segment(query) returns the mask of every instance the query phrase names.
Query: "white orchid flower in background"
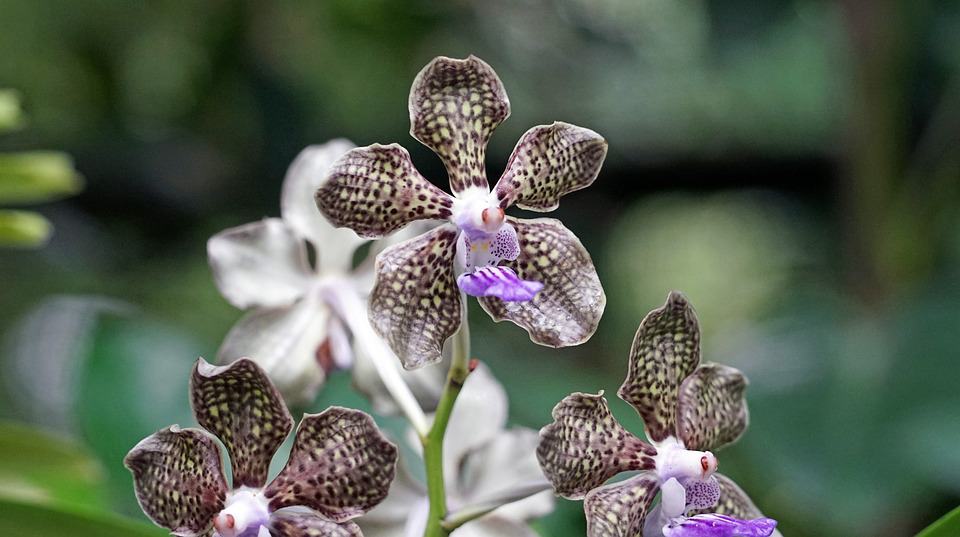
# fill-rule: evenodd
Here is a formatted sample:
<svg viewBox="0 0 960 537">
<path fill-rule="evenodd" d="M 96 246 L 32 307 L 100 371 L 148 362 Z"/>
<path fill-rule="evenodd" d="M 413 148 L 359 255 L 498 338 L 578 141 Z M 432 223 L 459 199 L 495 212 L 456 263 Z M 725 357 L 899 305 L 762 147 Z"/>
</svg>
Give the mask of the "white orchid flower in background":
<svg viewBox="0 0 960 537">
<path fill-rule="evenodd" d="M 535 430 L 521 427 L 507 428 L 508 402 L 504 389 L 484 365 L 480 364 L 467 379 L 453 409 L 444 442 L 444 473 L 448 508 L 454 519 L 458 512 L 477 511 L 490 513 L 464 524 L 452 532 L 453 537 L 536 537 L 537 533 L 527 525 L 529 521 L 544 516 L 553 510 L 555 499 L 534 455 L 539 436 Z M 412 476 L 401 460 L 397 476 L 385 500 L 357 522 L 366 537 L 418 537 L 423 536 L 429 509 L 426 486 Z"/>
<path fill-rule="evenodd" d="M 354 267 L 353 255 L 366 241 L 348 229 L 336 229 L 318 212 L 312 197 L 335 160 L 355 146 L 344 139 L 305 148 L 292 163 L 283 182 L 281 198 L 281 218 L 270 218 L 221 231 L 208 241 L 208 256 L 218 289 L 231 304 L 248 312 L 230 331 L 218 351 L 217 360 L 224 364 L 248 355 L 265 370 L 290 404 L 304 404 L 312 401 L 332 370 L 353 368 L 355 386 L 370 398 L 378 412 L 390 413 L 411 401 L 396 402 L 379 378 L 380 361 L 399 373 L 422 405 L 432 408 L 439 396 L 444 372 L 441 368 L 428 368 L 418 372 L 402 372 L 398 360 L 372 331 L 367 320 L 365 300 L 373 284 L 373 256 L 387 244 L 404 238 L 399 235 L 372 245 L 367 258 Z"/>
</svg>

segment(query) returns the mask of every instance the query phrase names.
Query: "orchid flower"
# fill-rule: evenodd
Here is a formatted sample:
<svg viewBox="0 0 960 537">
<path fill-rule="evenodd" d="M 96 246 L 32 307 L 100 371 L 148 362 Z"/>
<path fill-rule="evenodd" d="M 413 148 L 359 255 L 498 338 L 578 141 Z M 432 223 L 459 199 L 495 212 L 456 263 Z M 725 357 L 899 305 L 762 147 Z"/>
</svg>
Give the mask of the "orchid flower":
<svg viewBox="0 0 960 537">
<path fill-rule="evenodd" d="M 741 372 L 729 366 L 700 362 L 700 332 L 695 312 L 681 293 L 671 292 L 664 306 L 649 313 L 640 324 L 630 352 L 628 374 L 617 395 L 636 409 L 644 422 L 646 434 L 652 445 L 627 432 L 612 415 L 603 394 L 573 393 L 553 408 L 553 422 L 542 429 L 537 454 L 542 468 L 558 494 L 571 499 L 584 499 L 588 537 L 638 536 L 651 537 L 767 537 L 775 531 L 776 522 L 763 516 L 745 493 L 729 478 L 717 473 L 718 461 L 712 451 L 737 440 L 748 426 L 748 412 L 744 394 L 747 382 Z M 640 471 L 636 476 L 604 486 L 605 481 L 625 471 Z M 650 507 L 658 491 L 661 502 L 651 511 Z"/>
<path fill-rule="evenodd" d="M 360 529 L 350 521 L 383 501 L 396 472 L 397 448 L 381 434 L 371 417 L 360 411 L 333 406 L 319 414 L 305 414 L 298 427 L 288 463 L 270 483 L 265 485 L 270 461 L 293 427 L 293 419 L 265 372 L 250 359 L 241 359 L 226 366 L 215 367 L 200 358 L 192 371 L 190 383 L 191 402 L 197 422 L 206 430 L 170 426 L 142 440 L 126 456 L 124 463 L 133 474 L 137 499 L 145 514 L 159 525 L 182 537 L 207 536 L 212 529 L 214 537 L 360 537 Z M 233 477 L 231 490 L 225 479 L 220 448 L 210 434 L 217 437 L 229 453 Z"/>
<path fill-rule="evenodd" d="M 562 195 L 590 186 L 598 174 L 608 148 L 604 139 L 591 130 L 560 122 L 529 129 L 518 142 L 499 181 L 490 192 L 484 165 L 486 145 L 495 128 L 510 115 L 510 102 L 494 69 L 473 55 L 464 60 L 437 57 L 417 75 L 408 100 L 412 135 L 436 153 L 446 166 L 453 197 L 433 185 L 416 170 L 407 151 L 398 144 L 368 146 L 351 150 L 338 161 L 316 195 L 317 206 L 335 225 L 350 228 L 363 237 L 378 238 L 418 220 L 446 220 L 444 224 L 408 241 L 386 248 L 377 258 L 375 285 L 370 298 L 370 320 L 408 369 L 439 361 L 443 343 L 462 323 L 461 292 L 475 296 L 495 321 L 509 320 L 527 330 L 537 344 L 558 347 L 580 344 L 594 333 L 607 301 L 591 258 L 578 239 L 557 220 L 544 218 L 527 220 L 506 216 L 504 210 L 513 205 L 533 211 L 555 210 Z"/>
<path fill-rule="evenodd" d="M 362 305 L 373 284 L 373 255 L 381 245 L 375 245 L 367 259 L 353 269 L 353 253 L 366 241 L 349 230 L 333 228 L 318 212 L 312 201 L 312 194 L 335 160 L 355 146 L 346 140 L 335 140 L 325 144 L 304 149 L 291 165 L 283 183 L 281 198 L 281 218 L 270 218 L 226 230 L 212 237 L 208 243 L 209 260 L 217 286 L 225 298 L 236 307 L 251 311 L 230 330 L 218 352 L 218 361 L 224 363 L 242 356 L 251 356 L 268 373 L 288 402 L 298 405 L 312 401 L 330 370 L 354 367 L 354 384 L 369 396 L 378 412 L 389 413 L 395 409 L 393 398 L 386 392 L 371 360 L 387 351 L 371 331 Z M 403 378 L 423 405 L 429 408 L 436 403 L 443 377 L 443 371 L 403 372 Z M 384 366 L 400 369 L 391 358 Z M 315 252 L 315 262 L 310 264 L 308 250 Z"/>
<path fill-rule="evenodd" d="M 482 363 L 467 379 L 454 407 L 444 444 L 445 485 L 449 509 L 454 513 L 464 508 L 493 509 L 490 513 L 462 525 L 452 533 L 454 537 L 537 537 L 535 533 L 526 522 L 552 512 L 554 500 L 534 455 L 537 442 L 537 432 L 521 427 L 507 429 L 507 397 L 503 388 Z M 424 533 L 429 507 L 427 492 L 423 484 L 405 471 L 403 461 L 386 500 L 357 522 L 367 537 L 421 537 Z M 506 500 L 517 500 L 503 505 Z"/>
</svg>

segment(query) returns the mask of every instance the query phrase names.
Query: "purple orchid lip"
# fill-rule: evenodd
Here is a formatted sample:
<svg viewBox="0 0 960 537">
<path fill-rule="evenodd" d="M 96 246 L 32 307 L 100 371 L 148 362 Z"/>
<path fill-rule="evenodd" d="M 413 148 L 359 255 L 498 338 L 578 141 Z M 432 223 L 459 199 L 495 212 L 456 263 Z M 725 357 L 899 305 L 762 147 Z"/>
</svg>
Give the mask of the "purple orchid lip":
<svg viewBox="0 0 960 537">
<path fill-rule="evenodd" d="M 672 521 L 662 528 L 664 537 L 769 537 L 776 529 L 777 521 L 769 518 L 760 518 L 749 520 L 741 520 L 725 515 L 710 513 Z"/>
<path fill-rule="evenodd" d="M 464 273 L 457 278 L 458 287 L 468 295 L 480 297 L 493 296 L 507 302 L 523 302 L 532 300 L 537 293 L 543 289 L 543 284 L 539 282 L 520 279 L 511 268 L 500 266 L 486 266 L 469 273 Z"/>
</svg>

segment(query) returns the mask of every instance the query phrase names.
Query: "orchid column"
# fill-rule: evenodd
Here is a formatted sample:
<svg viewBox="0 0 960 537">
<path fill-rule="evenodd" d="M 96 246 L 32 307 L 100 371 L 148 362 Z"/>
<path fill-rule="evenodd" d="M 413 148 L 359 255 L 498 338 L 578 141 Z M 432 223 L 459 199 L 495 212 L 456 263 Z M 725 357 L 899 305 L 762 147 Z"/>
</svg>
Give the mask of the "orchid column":
<svg viewBox="0 0 960 537">
<path fill-rule="evenodd" d="M 504 211 L 512 205 L 535 211 L 553 211 L 562 195 L 588 186 L 595 180 L 606 154 L 606 141 L 593 131 L 561 122 L 530 129 L 518 142 L 499 181 L 491 192 L 484 167 L 485 148 L 494 129 L 510 115 L 510 104 L 501 82 L 490 66 L 473 56 L 461 61 L 439 56 L 424 68 L 414 80 L 409 100 L 411 134 L 444 160 L 453 196 L 434 186 L 416 170 L 407 151 L 397 144 L 368 146 L 348 151 L 335 165 L 315 196 L 318 207 L 331 222 L 365 237 L 379 238 L 417 220 L 438 220 L 444 222 L 424 234 L 384 250 L 376 260 L 376 281 L 369 303 L 370 322 L 409 370 L 439 362 L 444 342 L 455 334 L 454 358 L 430 432 L 422 436 L 431 510 L 425 535 L 445 535 L 465 519 L 448 514 L 445 503 L 442 444 L 449 418 L 460 390 L 471 369 L 465 295 L 477 296 L 483 309 L 496 321 L 508 320 L 527 330 L 533 342 L 557 348 L 585 342 L 594 332 L 605 305 L 605 296 L 590 256 L 576 237 L 556 219 L 523 220 L 507 216 Z"/>
</svg>

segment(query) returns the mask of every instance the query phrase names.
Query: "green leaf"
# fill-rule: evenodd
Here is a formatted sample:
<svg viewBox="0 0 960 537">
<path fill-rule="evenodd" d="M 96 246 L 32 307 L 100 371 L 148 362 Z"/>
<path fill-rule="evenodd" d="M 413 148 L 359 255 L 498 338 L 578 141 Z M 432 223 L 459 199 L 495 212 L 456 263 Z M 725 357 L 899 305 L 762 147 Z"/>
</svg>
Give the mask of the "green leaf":
<svg viewBox="0 0 960 537">
<path fill-rule="evenodd" d="M 917 534 L 917 537 L 954 537 L 960 534 L 960 507 L 957 507 Z"/>
<path fill-rule="evenodd" d="M 52 224 L 44 217 L 36 213 L 26 211 L 0 210 L 0 247 L 36 248 L 45 245 L 52 232 Z"/>
<path fill-rule="evenodd" d="M 0 201 L 7 203 L 35 203 L 74 194 L 82 189 L 82 178 L 74 168 L 72 158 L 65 153 L 53 151 L 31 151 L 0 155 Z"/>
<path fill-rule="evenodd" d="M 10 499 L 0 499 L 0 535 L 23 537 L 47 537 L 63 535 L 74 537 L 160 537 L 168 534 L 164 530 L 105 512 L 97 512 L 80 509 L 60 508 L 26 503 Z"/>
<path fill-rule="evenodd" d="M 23 122 L 22 110 L 21 110 L 19 94 L 15 91 L 11 90 L 0 90 L 0 132 L 12 130 L 21 126 Z"/>
<path fill-rule="evenodd" d="M 26 426 L 7 422 L 0 422 L 0 499 L 5 498 L 40 504 L 72 505 L 77 507 L 100 508 L 105 504 L 104 475 L 102 467 L 76 442 L 49 434 Z"/>
</svg>

